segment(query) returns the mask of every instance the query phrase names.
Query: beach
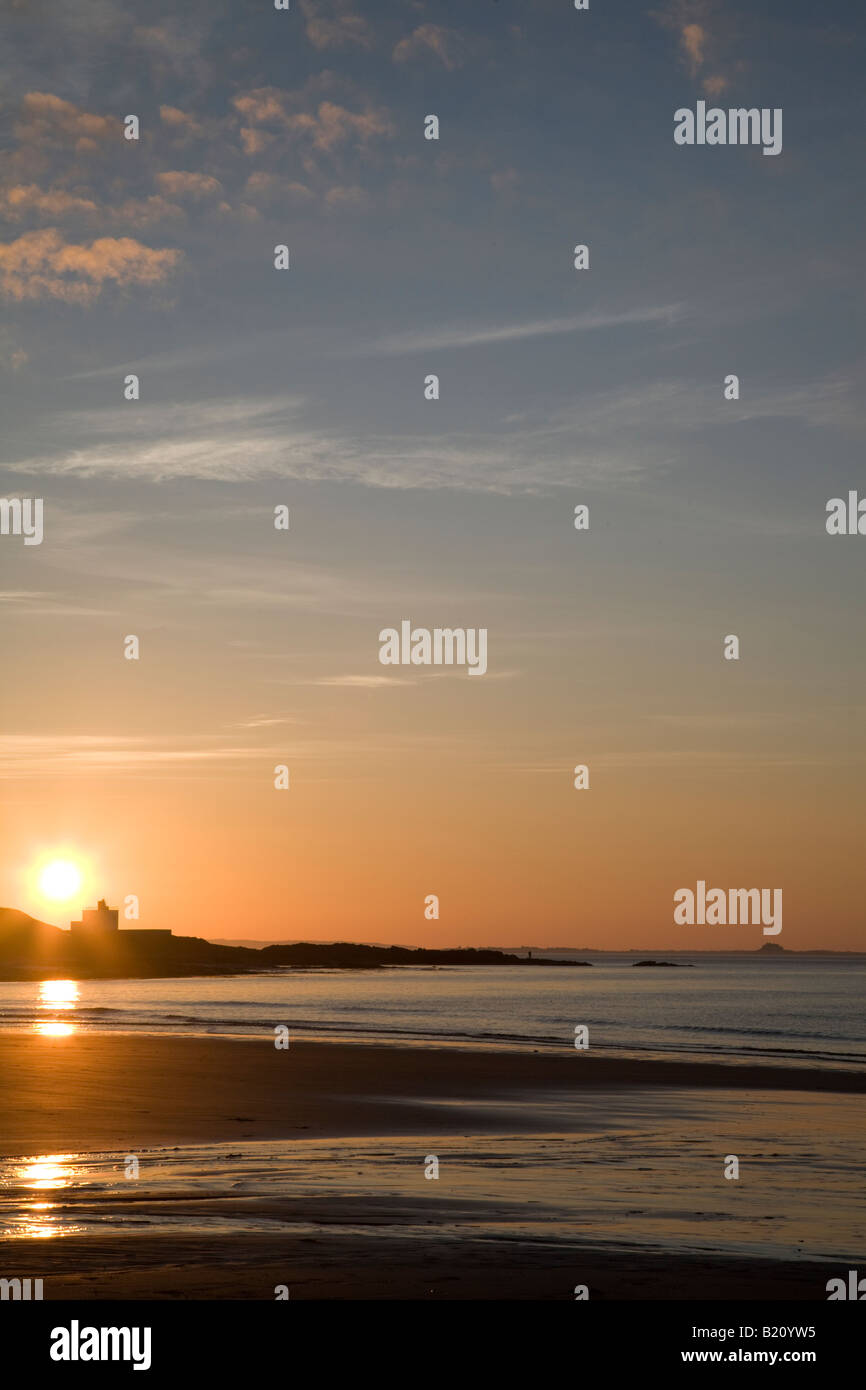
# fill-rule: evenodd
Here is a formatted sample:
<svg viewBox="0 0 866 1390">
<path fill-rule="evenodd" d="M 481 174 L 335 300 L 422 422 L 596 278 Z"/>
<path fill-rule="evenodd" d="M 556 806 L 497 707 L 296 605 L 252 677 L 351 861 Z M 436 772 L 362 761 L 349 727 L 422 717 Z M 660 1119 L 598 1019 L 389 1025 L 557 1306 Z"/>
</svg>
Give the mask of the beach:
<svg viewBox="0 0 866 1390">
<path fill-rule="evenodd" d="M 573 1298 L 576 1284 L 598 1298 L 825 1298 L 824 1285 L 863 1249 L 866 1216 L 858 1169 L 865 1077 L 858 1071 L 623 1058 L 526 1050 L 297 1040 L 281 1051 L 267 1038 L 84 1034 L 58 1037 L 0 1033 L 1 1254 L 6 1272 L 44 1278 L 46 1298 L 273 1298 L 280 1284 L 301 1298 Z M 731 1154 L 741 1163 L 737 1180 L 723 1177 Z M 138 1177 L 126 1177 L 130 1158 L 138 1165 Z"/>
</svg>

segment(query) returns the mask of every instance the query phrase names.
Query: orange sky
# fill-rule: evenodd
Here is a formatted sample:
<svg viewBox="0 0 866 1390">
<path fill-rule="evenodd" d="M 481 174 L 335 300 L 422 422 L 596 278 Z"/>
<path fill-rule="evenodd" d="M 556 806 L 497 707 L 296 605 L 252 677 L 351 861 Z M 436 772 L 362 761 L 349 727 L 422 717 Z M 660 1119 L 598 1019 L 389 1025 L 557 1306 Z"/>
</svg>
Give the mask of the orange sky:
<svg viewBox="0 0 866 1390">
<path fill-rule="evenodd" d="M 706 635 L 688 600 L 662 639 L 657 627 L 598 630 L 594 623 L 555 640 L 510 636 L 491 620 L 489 676 L 376 666 L 378 620 L 355 619 L 346 630 L 343 674 L 328 651 L 273 652 L 270 662 L 218 641 L 212 618 L 201 619 L 195 634 L 155 632 L 145 640 L 139 664 L 122 662 L 103 624 L 66 672 L 63 702 L 32 660 L 26 666 L 40 701 L 19 701 L 19 716 L 37 725 L 62 717 L 92 732 L 6 737 L 2 836 L 6 903 L 62 924 L 103 895 L 118 906 L 129 893 L 141 899 L 140 925 L 219 937 L 357 939 L 425 945 L 586 945 L 596 947 L 756 948 L 769 938 L 789 947 L 855 949 L 859 943 L 858 777 L 844 762 L 844 724 L 838 718 L 821 751 L 804 738 L 805 711 L 763 712 L 780 665 L 794 656 L 783 635 L 737 670 Z M 783 888 L 784 926 L 780 937 L 765 938 L 759 927 L 674 926 L 672 893 L 700 878 L 710 886 Z M 85 859 L 90 869 L 83 902 L 54 910 L 34 893 L 34 864 L 52 851 Z M 580 760 L 590 767 L 590 790 L 573 790 L 572 767 Z M 797 697 L 819 705 L 833 693 L 806 682 Z M 290 766 L 290 790 L 273 789 L 273 768 L 277 762 Z M 424 898 L 440 896 L 440 920 L 424 919 Z M 677 679 L 671 682 L 668 655 L 674 641 L 682 652 Z M 103 722 L 135 732 L 95 734 Z M 376 685 L 383 671 L 394 671 L 394 684 Z M 635 618 L 647 602 L 635 595 Z"/>
</svg>

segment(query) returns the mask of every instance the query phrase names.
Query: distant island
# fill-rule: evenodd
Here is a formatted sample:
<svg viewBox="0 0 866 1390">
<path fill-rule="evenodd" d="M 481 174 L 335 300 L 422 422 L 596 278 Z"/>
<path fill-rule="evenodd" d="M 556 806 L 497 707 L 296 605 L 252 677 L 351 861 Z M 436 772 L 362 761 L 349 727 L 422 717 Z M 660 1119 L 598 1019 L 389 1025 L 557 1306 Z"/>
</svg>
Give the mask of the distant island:
<svg viewBox="0 0 866 1390">
<path fill-rule="evenodd" d="M 119 929 L 117 912 L 102 900 L 95 909 L 86 910 L 67 932 L 14 909 L 0 908 L 0 980 L 37 980 L 63 972 L 78 978 L 156 978 L 196 975 L 225 975 L 288 968 L 303 969 L 375 969 L 393 966 L 523 966 L 579 968 L 590 963 L 520 956 L 500 950 L 471 948 L 433 949 L 359 944 L 302 942 L 270 945 L 261 948 L 218 944 L 201 938 L 176 936 L 169 930 Z"/>
<path fill-rule="evenodd" d="M 694 968 L 692 964 L 688 962 L 680 962 L 660 961 L 648 959 L 634 962 L 633 968 L 647 967 L 664 968 Z"/>
</svg>

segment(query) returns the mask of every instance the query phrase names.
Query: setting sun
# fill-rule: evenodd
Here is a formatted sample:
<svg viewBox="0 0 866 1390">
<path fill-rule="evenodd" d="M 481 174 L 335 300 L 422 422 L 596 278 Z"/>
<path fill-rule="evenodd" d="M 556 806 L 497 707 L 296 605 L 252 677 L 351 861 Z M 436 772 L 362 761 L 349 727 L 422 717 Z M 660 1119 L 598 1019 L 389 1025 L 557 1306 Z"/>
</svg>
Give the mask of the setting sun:
<svg viewBox="0 0 866 1390">
<path fill-rule="evenodd" d="M 54 901 L 67 901 L 80 891 L 82 884 L 82 875 L 77 865 L 68 860 L 53 860 L 44 866 L 39 875 L 39 890 L 43 896 Z"/>
</svg>

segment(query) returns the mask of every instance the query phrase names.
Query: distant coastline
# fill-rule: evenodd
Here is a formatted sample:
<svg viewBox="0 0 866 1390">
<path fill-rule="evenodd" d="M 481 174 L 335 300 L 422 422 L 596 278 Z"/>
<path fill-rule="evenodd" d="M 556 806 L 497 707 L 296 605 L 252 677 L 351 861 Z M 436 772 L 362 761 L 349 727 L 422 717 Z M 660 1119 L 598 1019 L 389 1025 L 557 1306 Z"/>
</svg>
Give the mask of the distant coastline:
<svg viewBox="0 0 866 1390">
<path fill-rule="evenodd" d="M 377 970 L 398 967 L 487 967 L 592 968 L 592 960 L 567 958 L 561 955 L 641 957 L 640 963 L 660 963 L 652 950 L 602 951 L 597 948 L 425 948 L 373 943 L 292 941 L 257 943 L 172 935 L 169 931 L 119 930 L 109 933 L 74 933 L 40 921 L 16 909 L 0 908 L 0 980 L 9 982 L 47 979 L 61 972 L 83 979 L 156 978 L 257 973 L 281 969 Z M 791 951 L 768 942 L 759 948 L 732 952 L 664 950 L 664 956 L 719 957 L 733 955 L 769 958 L 832 956 L 858 956 L 856 952 Z"/>
<path fill-rule="evenodd" d="M 830 948 L 794 948 L 781 946 L 776 943 L 765 943 L 757 947 L 724 948 L 640 947 L 616 948 L 612 947 L 560 946 L 493 945 L 482 949 L 518 956 L 522 964 L 533 963 L 538 958 L 554 954 L 613 956 L 625 957 L 635 955 L 651 957 L 663 950 L 664 955 L 699 956 L 739 956 L 748 957 L 782 955 L 789 957 L 802 956 L 852 956 L 866 959 L 866 951 L 841 950 Z M 302 938 L 219 938 L 209 937 L 205 939 L 216 945 L 258 947 L 308 944 L 319 945 L 339 945 L 338 941 L 312 943 Z M 390 949 L 387 943 L 369 942 L 363 944 L 383 950 Z M 532 959 L 527 961 L 530 952 Z"/>
<path fill-rule="evenodd" d="M 13 909 L 0 908 L 0 980 L 8 982 L 45 979 L 61 970 L 82 979 L 119 978 L 161 978 L 197 975 L 231 975 L 285 968 L 378 969 L 396 966 L 525 966 L 576 968 L 589 963 L 568 960 L 528 959 L 498 950 L 470 948 L 438 949 L 379 946 L 348 942 L 330 943 L 301 942 L 260 947 L 218 944 L 202 938 L 175 936 L 168 932 L 138 930 L 88 934 L 65 931 Z"/>
</svg>

